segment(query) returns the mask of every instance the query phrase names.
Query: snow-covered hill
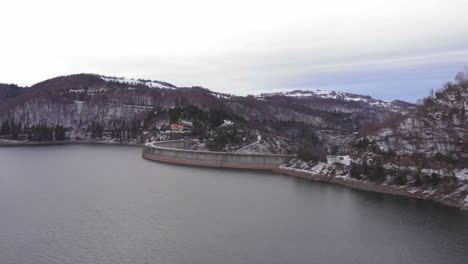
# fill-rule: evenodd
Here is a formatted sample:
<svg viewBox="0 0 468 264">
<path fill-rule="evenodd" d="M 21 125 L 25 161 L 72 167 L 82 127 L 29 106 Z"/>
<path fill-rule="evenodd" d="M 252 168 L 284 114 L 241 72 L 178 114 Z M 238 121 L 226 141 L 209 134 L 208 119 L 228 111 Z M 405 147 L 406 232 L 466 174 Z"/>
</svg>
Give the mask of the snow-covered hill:
<svg viewBox="0 0 468 264">
<path fill-rule="evenodd" d="M 341 92 L 324 90 L 294 90 L 294 91 L 274 93 L 263 93 L 256 97 L 263 98 L 277 96 L 282 96 L 293 97 L 299 99 L 318 98 L 325 99 L 329 99 L 350 102 L 357 102 L 371 106 L 387 108 L 393 111 L 401 111 L 403 107 L 407 107 L 411 108 L 412 105 L 402 101 L 396 100 L 383 100 L 375 99 L 369 96 L 360 95 L 356 94 Z"/>
</svg>

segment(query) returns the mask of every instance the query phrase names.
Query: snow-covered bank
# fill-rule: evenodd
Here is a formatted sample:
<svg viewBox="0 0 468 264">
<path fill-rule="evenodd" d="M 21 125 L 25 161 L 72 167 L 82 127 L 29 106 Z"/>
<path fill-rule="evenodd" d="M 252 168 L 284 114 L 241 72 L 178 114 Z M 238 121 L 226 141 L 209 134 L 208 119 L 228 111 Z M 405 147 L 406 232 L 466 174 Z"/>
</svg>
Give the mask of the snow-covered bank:
<svg viewBox="0 0 468 264">
<path fill-rule="evenodd" d="M 361 179 L 361 180 L 350 177 L 350 167 L 351 161 L 348 156 L 329 156 L 327 162 L 321 162 L 317 163 L 311 162 L 306 162 L 297 159 L 292 161 L 273 170 L 275 172 L 317 181 L 335 183 L 358 189 L 405 196 L 415 198 L 435 201 L 450 206 L 459 208 L 468 211 L 468 181 L 459 178 L 457 182 L 449 184 L 441 184 L 437 186 L 429 185 L 421 185 L 417 186 L 413 181 L 403 185 L 399 185 L 387 180 L 380 183 Z M 465 173 L 468 169 L 453 171 L 459 175 Z"/>
</svg>

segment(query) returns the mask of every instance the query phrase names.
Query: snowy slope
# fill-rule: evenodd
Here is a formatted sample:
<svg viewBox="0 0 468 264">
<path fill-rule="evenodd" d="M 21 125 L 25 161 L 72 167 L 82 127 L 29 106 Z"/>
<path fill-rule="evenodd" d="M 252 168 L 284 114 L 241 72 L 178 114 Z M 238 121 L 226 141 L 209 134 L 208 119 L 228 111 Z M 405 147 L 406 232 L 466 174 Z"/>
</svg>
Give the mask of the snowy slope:
<svg viewBox="0 0 468 264">
<path fill-rule="evenodd" d="M 177 87 L 168 83 L 163 82 L 159 81 L 148 80 L 136 79 L 120 77 L 114 77 L 100 76 L 100 78 L 107 82 L 115 82 L 127 84 L 132 85 L 144 85 L 150 88 L 172 89 L 178 88 Z"/>
<path fill-rule="evenodd" d="M 338 100 L 342 101 L 351 102 L 359 102 L 371 106 L 387 108 L 390 110 L 394 110 L 396 111 L 401 110 L 402 103 L 408 106 L 411 104 L 396 100 L 383 100 L 375 99 L 369 96 L 367 96 L 349 93 L 332 91 L 322 90 L 294 90 L 294 91 L 274 93 L 263 93 L 256 97 L 261 98 L 265 98 L 275 96 L 284 96 L 291 97 L 299 99 L 309 99 L 313 98 L 328 99 Z"/>
</svg>

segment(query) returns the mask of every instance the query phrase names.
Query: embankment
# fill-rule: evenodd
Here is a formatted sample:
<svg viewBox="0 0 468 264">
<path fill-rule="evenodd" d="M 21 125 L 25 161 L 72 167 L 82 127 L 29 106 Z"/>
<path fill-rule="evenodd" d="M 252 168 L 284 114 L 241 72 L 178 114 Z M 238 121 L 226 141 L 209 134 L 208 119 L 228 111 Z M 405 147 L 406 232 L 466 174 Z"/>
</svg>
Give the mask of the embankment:
<svg viewBox="0 0 468 264">
<path fill-rule="evenodd" d="M 205 151 L 191 150 L 187 149 L 187 143 L 183 140 L 174 140 L 170 141 L 164 141 L 151 143 L 147 143 L 143 148 L 142 155 L 146 159 L 170 163 L 190 165 L 214 167 L 252 169 L 258 169 L 271 170 L 276 168 L 294 158 L 294 155 L 259 154 Z"/>
</svg>

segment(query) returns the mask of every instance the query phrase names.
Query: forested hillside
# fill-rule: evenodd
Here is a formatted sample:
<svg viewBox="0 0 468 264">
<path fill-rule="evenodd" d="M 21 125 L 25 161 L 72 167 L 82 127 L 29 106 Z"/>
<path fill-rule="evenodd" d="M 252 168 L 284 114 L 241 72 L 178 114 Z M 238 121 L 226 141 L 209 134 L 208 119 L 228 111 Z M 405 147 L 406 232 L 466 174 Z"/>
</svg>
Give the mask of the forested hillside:
<svg viewBox="0 0 468 264">
<path fill-rule="evenodd" d="M 172 114 L 183 108 L 194 107 L 208 116 L 218 113 L 225 113 L 227 120 L 232 120 L 245 131 L 249 130 L 250 138 L 255 141 L 256 133 L 281 137 L 302 144 L 313 142 L 320 145 L 330 153 L 344 153 L 348 152 L 358 130 L 365 124 L 384 120 L 390 117 L 400 116 L 415 107 L 411 104 L 398 101 L 385 101 L 373 99 L 369 96 L 323 91 L 296 91 L 288 93 L 266 94 L 255 96 L 239 96 L 217 93 L 201 87 L 177 87 L 167 82 L 109 77 L 93 74 L 77 74 L 50 79 L 28 87 L 20 87 L 13 85 L 0 85 L 0 123 L 7 127 L 1 131 L 1 137 L 14 140 L 84 140 L 93 139 L 109 141 L 140 142 L 161 138 L 161 131 L 167 130 L 170 122 L 181 122 L 185 117 L 173 118 Z M 195 122 L 194 130 L 208 132 L 214 129 L 211 124 L 193 117 L 191 122 Z"/>
</svg>

